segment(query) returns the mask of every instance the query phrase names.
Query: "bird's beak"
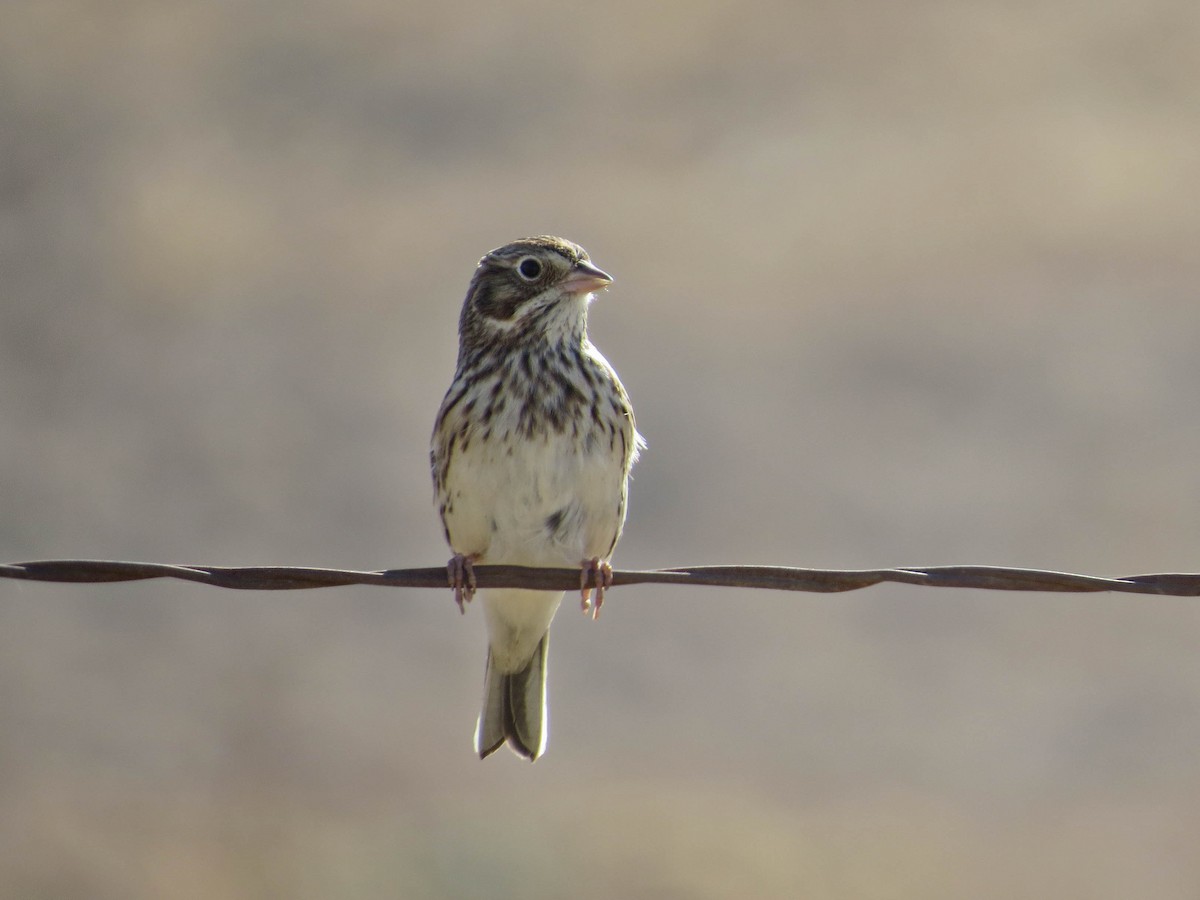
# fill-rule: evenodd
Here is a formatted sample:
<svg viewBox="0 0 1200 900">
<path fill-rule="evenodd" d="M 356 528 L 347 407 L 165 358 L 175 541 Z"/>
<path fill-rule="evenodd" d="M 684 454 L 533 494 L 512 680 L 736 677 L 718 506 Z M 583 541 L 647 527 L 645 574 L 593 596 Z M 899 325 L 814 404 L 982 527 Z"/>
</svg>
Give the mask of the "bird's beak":
<svg viewBox="0 0 1200 900">
<path fill-rule="evenodd" d="M 577 261 L 561 286 L 571 293 L 588 293 L 605 288 L 613 281 L 612 277 L 603 271 L 587 262 Z"/>
</svg>

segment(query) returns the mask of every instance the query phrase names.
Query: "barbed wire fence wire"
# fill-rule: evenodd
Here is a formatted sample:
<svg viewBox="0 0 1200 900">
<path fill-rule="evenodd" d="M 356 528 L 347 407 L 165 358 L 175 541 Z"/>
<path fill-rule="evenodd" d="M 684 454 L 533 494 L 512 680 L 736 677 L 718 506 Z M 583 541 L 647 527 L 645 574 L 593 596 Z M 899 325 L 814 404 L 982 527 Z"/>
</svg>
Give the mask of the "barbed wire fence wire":
<svg viewBox="0 0 1200 900">
<path fill-rule="evenodd" d="M 612 585 L 666 584 L 830 593 L 856 590 L 883 583 L 990 590 L 1056 592 L 1116 592 L 1173 596 L 1200 596 L 1200 573 L 1157 573 L 1111 578 L 1043 570 L 988 566 L 944 566 L 854 570 L 828 570 L 792 567 L 725 565 L 643 570 L 614 570 Z M 44 560 L 0 565 L 0 578 L 65 583 L 112 583 L 168 578 L 240 590 L 290 590 L 359 585 L 410 588 L 448 588 L 447 567 L 416 568 L 363 571 L 320 568 L 259 566 L 227 567 L 93 560 Z M 474 567 L 477 586 L 555 590 L 578 590 L 582 586 L 580 569 L 484 565 Z"/>
</svg>

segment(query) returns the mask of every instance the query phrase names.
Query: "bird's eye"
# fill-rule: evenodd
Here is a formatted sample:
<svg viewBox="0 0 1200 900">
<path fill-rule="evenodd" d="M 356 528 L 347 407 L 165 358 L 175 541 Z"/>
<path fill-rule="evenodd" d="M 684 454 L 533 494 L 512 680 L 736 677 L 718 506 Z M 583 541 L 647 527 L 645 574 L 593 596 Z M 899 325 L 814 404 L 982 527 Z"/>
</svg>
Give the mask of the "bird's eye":
<svg viewBox="0 0 1200 900">
<path fill-rule="evenodd" d="M 519 261 L 516 268 L 521 278 L 528 282 L 535 281 L 543 273 L 543 265 L 539 260 L 528 255 Z"/>
</svg>

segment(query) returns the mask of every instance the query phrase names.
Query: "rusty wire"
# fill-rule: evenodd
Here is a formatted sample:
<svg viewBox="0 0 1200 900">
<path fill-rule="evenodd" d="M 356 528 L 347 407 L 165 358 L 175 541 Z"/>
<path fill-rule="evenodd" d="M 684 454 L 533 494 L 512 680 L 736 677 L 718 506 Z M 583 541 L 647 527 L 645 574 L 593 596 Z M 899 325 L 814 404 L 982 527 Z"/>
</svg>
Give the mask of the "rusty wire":
<svg viewBox="0 0 1200 900">
<path fill-rule="evenodd" d="M 858 570 L 826 570 L 788 567 L 735 565 L 684 567 L 644 571 L 630 570 L 613 571 L 613 585 L 660 584 L 699 585 L 828 593 L 855 590 L 886 582 L 925 586 L 1020 591 L 1071 592 L 1118 592 L 1179 596 L 1200 596 L 1200 574 L 1150 574 L 1109 578 L 1041 570 L 985 566 L 945 566 Z M 282 590 L 358 585 L 417 588 L 447 588 L 446 567 L 359 571 L 318 568 L 253 566 L 247 567 L 182 566 L 151 563 L 87 560 L 47 560 L 0 565 L 1 578 L 70 583 L 123 582 L 170 578 L 241 590 Z M 519 587 L 546 590 L 578 590 L 581 576 L 578 569 L 485 565 L 474 568 L 479 587 Z"/>
</svg>

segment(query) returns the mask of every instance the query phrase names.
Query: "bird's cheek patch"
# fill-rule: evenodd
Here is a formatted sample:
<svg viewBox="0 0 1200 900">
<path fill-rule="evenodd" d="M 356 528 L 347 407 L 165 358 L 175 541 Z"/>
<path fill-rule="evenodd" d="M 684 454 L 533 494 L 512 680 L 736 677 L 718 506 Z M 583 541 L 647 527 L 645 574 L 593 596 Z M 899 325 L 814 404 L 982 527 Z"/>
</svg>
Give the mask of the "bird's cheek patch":
<svg viewBox="0 0 1200 900">
<path fill-rule="evenodd" d="M 507 290 L 502 286 L 486 280 L 476 284 L 472 302 L 475 309 L 484 316 L 495 321 L 508 322 L 514 318 L 523 301 L 522 297 Z"/>
</svg>

